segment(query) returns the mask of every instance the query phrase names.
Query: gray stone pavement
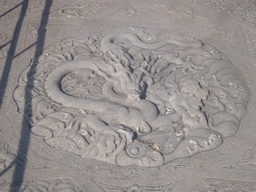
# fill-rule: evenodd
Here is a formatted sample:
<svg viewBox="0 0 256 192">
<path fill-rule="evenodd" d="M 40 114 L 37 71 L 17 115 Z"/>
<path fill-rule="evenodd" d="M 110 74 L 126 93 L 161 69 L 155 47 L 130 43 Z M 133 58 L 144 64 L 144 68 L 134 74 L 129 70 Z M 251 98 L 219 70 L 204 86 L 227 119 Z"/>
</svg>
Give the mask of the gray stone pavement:
<svg viewBox="0 0 256 192">
<path fill-rule="evenodd" d="M 0 0 L 0 168 L 0 191 L 37 191 L 136 192 L 187 192 L 256 191 L 256 103 L 255 99 L 256 49 L 256 2 L 252 0 L 143 0 L 139 1 L 83 0 Z"/>
</svg>

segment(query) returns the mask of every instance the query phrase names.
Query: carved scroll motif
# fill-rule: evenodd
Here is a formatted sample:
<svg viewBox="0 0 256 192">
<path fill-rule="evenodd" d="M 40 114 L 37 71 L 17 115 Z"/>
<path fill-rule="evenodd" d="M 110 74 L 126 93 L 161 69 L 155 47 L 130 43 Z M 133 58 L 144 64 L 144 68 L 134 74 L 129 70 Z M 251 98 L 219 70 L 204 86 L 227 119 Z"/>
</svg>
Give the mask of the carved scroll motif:
<svg viewBox="0 0 256 192">
<path fill-rule="evenodd" d="M 78 155 L 83 158 L 90 158 L 122 166 L 135 165 L 150 167 L 160 166 L 181 157 L 189 157 L 200 152 L 211 150 L 220 146 L 226 137 L 230 137 L 237 133 L 240 122 L 246 111 L 246 105 L 250 94 L 243 76 L 224 55 L 210 45 L 205 44 L 198 40 L 175 34 L 165 33 L 154 34 L 143 31 L 127 30 L 102 35 L 89 37 L 84 41 L 70 38 L 46 48 L 36 68 L 36 74 L 33 81 L 25 78 L 26 70 L 21 74 L 19 84 L 14 92 L 14 97 L 20 112 L 24 109 L 31 114 L 24 114 L 28 121 L 34 134 L 43 137 L 45 143 L 50 147 Z M 27 83 L 32 92 L 31 104 L 25 103 L 20 96 L 24 91 Z"/>
</svg>

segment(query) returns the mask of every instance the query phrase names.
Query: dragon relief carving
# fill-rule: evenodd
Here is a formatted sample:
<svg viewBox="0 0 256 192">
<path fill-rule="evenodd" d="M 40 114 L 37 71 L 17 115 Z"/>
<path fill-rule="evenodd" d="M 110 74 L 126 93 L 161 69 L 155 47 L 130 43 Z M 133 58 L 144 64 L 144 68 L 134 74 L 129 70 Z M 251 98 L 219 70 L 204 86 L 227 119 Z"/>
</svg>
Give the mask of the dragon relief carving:
<svg viewBox="0 0 256 192">
<path fill-rule="evenodd" d="M 245 115 L 249 92 L 243 76 L 224 55 L 210 45 L 205 44 L 198 40 L 184 36 L 161 32 L 157 34 L 132 29 L 90 36 L 84 41 L 72 38 L 64 40 L 45 49 L 35 69 L 36 73 L 34 77 L 26 77 L 29 67 L 20 75 L 19 84 L 14 92 L 14 98 L 20 112 L 25 111 L 24 115 L 30 124 L 31 132 L 42 137 L 47 145 L 53 148 L 78 155 L 82 158 L 90 158 L 121 166 L 136 165 L 148 167 L 160 166 L 176 159 L 189 157 L 200 152 L 211 150 L 220 146 L 226 137 L 230 137 L 237 133 L 241 119 Z M 31 89 L 31 99 L 31 103 L 25 103 L 21 95 L 25 93 L 26 87 Z"/>
</svg>

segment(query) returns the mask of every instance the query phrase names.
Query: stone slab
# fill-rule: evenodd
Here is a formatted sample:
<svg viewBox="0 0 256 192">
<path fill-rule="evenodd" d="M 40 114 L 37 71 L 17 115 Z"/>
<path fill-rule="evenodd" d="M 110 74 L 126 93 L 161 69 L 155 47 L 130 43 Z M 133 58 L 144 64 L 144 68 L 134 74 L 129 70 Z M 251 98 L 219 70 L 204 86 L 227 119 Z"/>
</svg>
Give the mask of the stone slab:
<svg viewBox="0 0 256 192">
<path fill-rule="evenodd" d="M 86 191 L 91 192 L 170 191 L 174 192 L 233 191 L 256 191 L 256 132 L 255 128 L 256 98 L 255 80 L 256 68 L 256 5 L 254 1 L 244 0 L 176 0 L 166 1 L 162 0 L 124 1 L 104 0 L 88 1 L 76 0 L 72 1 L 64 0 L 1 0 L 0 5 L 0 68 L 1 72 L 0 89 L 0 191 Z"/>
</svg>

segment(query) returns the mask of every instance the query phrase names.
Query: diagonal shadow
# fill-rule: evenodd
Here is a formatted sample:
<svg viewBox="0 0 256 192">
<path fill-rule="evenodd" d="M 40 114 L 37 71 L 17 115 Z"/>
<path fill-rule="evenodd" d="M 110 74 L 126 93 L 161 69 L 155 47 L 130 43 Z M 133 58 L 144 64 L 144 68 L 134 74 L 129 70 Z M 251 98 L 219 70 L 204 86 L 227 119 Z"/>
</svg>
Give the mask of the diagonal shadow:
<svg viewBox="0 0 256 192">
<path fill-rule="evenodd" d="M 24 1 L 22 2 L 10 9 L 4 13 L 0 15 L 0 18 L 4 16 L 12 11 L 17 8 L 21 5 L 22 5 Z"/>
<path fill-rule="evenodd" d="M 0 46 L 0 50 L 6 46 L 10 43 L 12 42 L 10 41 L 9 41 L 4 44 Z"/>
<path fill-rule="evenodd" d="M 45 28 L 48 22 L 49 12 L 52 4 L 52 0 L 46 0 L 45 6 L 42 15 L 38 31 L 38 34 L 36 48 L 30 70 L 27 75 L 28 82 L 25 89 L 25 101 L 26 105 L 31 103 L 32 95 L 33 82 L 35 73 L 35 69 L 38 62 L 39 57 L 42 53 L 44 47 L 45 37 L 46 30 L 41 31 L 42 28 Z M 15 164 L 15 169 L 13 175 L 11 187 L 11 191 L 20 191 L 20 190 L 24 175 L 26 166 L 26 156 L 27 156 L 30 139 L 30 132 L 27 125 L 27 120 L 30 121 L 29 117 L 25 118 L 26 117 L 23 117 L 22 128 L 20 136 L 19 146 L 18 153 L 16 161 L 21 161 L 17 164 Z M 31 107 L 29 112 L 28 109 L 24 109 L 24 114 L 31 114 Z"/>
<path fill-rule="evenodd" d="M 10 43 L 10 47 L 9 47 L 4 69 L 2 75 L 0 82 L 0 108 L 1 108 L 7 84 L 9 74 L 14 57 L 14 56 L 16 49 L 18 40 L 23 22 L 24 18 L 25 17 L 28 5 L 28 0 L 24 0 L 24 1 L 17 5 L 16 6 L 0 16 L 1 17 L 5 15 L 9 12 L 18 7 L 21 5 L 23 5 L 22 6 L 19 18 L 17 22 L 16 23 L 15 30 L 14 28 L 13 35 L 12 40 L 11 40 L 3 45 L 0 46 L 0 50 L 1 49 Z M 0 177 L 4 174 L 11 168 L 15 165 L 16 161 L 15 159 L 5 170 L 4 170 L 0 173 Z"/>
<path fill-rule="evenodd" d="M 14 55 L 16 50 L 17 44 L 21 30 L 22 25 L 25 17 L 28 5 L 29 0 L 23 0 L 21 9 L 20 16 L 17 22 L 14 30 L 13 33 L 12 39 L 10 43 L 10 47 L 8 51 L 4 69 L 2 73 L 2 76 L 0 82 L 0 108 L 1 108 L 7 84 L 8 78 L 13 60 L 14 59 Z M 1 47 L 5 46 L 6 45 L 2 45 Z"/>
</svg>

